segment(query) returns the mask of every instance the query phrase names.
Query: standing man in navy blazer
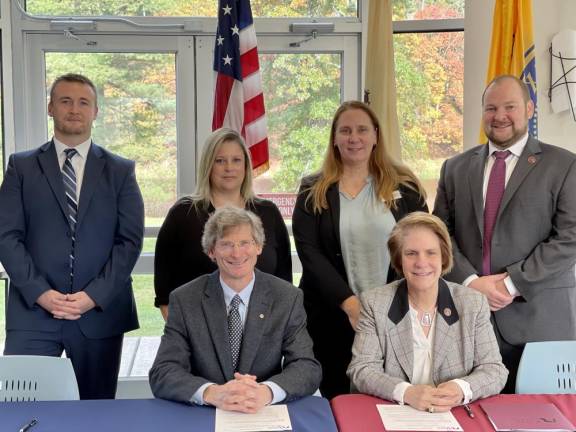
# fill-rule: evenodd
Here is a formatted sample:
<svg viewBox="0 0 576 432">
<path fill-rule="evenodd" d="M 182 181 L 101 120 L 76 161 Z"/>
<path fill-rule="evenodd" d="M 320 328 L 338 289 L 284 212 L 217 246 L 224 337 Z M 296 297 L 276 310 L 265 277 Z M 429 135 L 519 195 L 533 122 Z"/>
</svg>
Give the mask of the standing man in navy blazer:
<svg viewBox="0 0 576 432">
<path fill-rule="evenodd" d="M 81 399 L 114 398 L 121 356 L 123 333 L 138 328 L 138 322 L 130 275 L 141 250 L 144 224 L 143 200 L 136 181 L 133 162 L 112 154 L 91 141 L 91 128 L 98 111 L 95 85 L 87 78 L 73 73 L 57 78 L 51 89 L 48 111 L 54 122 L 54 139 L 36 149 L 11 155 L 0 193 L 0 258 L 11 280 L 7 304 L 5 355 L 16 354 L 60 356 L 64 350 L 73 363 Z"/>
<path fill-rule="evenodd" d="M 434 213 L 445 221 L 452 236 L 455 266 L 447 279 L 473 288 L 485 295 L 493 313 L 493 322 L 504 363 L 510 372 L 505 392 L 513 392 L 517 368 L 525 343 L 535 341 L 576 339 L 576 156 L 567 150 L 540 142 L 528 134 L 527 125 L 535 110 L 525 84 L 514 76 L 499 76 L 488 85 L 482 99 L 484 129 L 490 142 L 471 149 L 446 161 L 442 167 Z M 499 186 L 501 200 L 494 198 Z M 503 169 L 497 174 L 497 163 Z"/>
</svg>

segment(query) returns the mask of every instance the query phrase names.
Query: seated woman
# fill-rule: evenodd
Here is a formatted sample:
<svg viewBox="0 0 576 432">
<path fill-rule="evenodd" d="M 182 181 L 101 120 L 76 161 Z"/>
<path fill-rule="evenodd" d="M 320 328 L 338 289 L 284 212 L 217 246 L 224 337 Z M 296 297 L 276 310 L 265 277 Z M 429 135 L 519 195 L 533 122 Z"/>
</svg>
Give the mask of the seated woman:
<svg viewBox="0 0 576 432">
<path fill-rule="evenodd" d="M 378 289 L 367 291 L 361 297 L 362 308 L 353 347 L 353 358 L 347 372 L 353 384 L 360 392 L 407 404 L 417 409 L 432 412 L 447 411 L 460 404 L 499 393 L 506 382 L 508 372 L 503 364 L 490 320 L 489 306 L 484 296 L 476 291 L 441 279 L 453 265 L 451 242 L 447 229 L 439 217 L 416 211 L 396 223 L 388 242 L 392 267 L 405 278 Z"/>
</svg>

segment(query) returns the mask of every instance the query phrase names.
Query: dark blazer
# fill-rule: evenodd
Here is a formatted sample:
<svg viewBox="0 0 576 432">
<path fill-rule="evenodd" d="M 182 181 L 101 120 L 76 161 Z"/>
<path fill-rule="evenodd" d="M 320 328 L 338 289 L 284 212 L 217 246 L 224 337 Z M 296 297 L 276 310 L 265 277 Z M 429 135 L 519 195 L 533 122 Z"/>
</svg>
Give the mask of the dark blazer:
<svg viewBox="0 0 576 432">
<path fill-rule="evenodd" d="M 168 319 L 157 355 L 149 374 L 152 391 L 156 397 L 188 403 L 199 387 L 208 382 L 223 384 L 234 378 L 227 326 L 227 313 L 218 271 L 208 275 L 204 275 L 175 290 L 170 296 Z M 271 275 L 255 270 L 255 282 L 248 306 L 239 361 L 239 373 L 255 375 L 259 381 L 271 381 L 279 385 L 287 394 L 286 401 L 312 394 L 319 386 L 322 371 L 312 352 L 312 343 L 306 329 L 306 317 L 302 304 L 302 293 L 290 284 Z"/>
<path fill-rule="evenodd" d="M 71 234 L 67 216 L 67 207 L 60 168 L 53 142 L 49 142 L 34 150 L 15 154 L 10 157 L 8 167 L 0 192 L 0 258 L 10 278 L 10 288 L 7 307 L 7 329 L 57 332 L 63 323 L 34 302 L 44 292 L 53 289 L 67 294 L 84 290 L 97 305 L 78 320 L 78 325 L 87 338 L 107 338 L 137 328 L 138 322 L 130 275 L 142 247 L 144 220 L 143 202 L 135 177 L 133 162 L 115 155 L 92 143 L 86 161 L 79 203 L 76 233 L 74 279 L 70 288 L 69 257 L 71 246 Z"/>
<path fill-rule="evenodd" d="M 469 383 L 474 400 L 499 393 L 505 385 L 508 372 L 503 364 L 490 319 L 490 312 L 486 298 L 480 293 L 463 286 L 440 280 L 433 349 L 432 379 L 435 385 L 458 378 Z M 348 370 L 351 379 L 358 391 L 393 401 L 393 389 L 401 382 L 411 382 L 413 374 L 414 346 L 406 280 L 394 282 L 384 287 L 367 291 L 361 295 L 362 311 L 353 347 L 353 358 Z"/>
<path fill-rule="evenodd" d="M 328 398 L 332 396 L 324 385 L 329 385 L 339 377 L 346 381 L 341 387 L 350 387 L 346 375 L 346 369 L 351 358 L 351 349 L 354 333 L 346 315 L 339 307 L 342 302 L 354 294 L 349 285 L 341 249 L 339 224 L 340 208 L 338 184 L 333 184 L 327 191 L 328 209 L 318 214 L 314 213 L 310 204 L 306 205 L 309 189 L 317 179 L 317 176 L 310 176 L 303 179 L 293 216 L 293 232 L 297 250 L 303 269 L 300 287 L 304 292 L 304 302 L 308 317 L 308 328 L 314 343 L 315 354 L 325 369 L 322 393 L 327 393 Z M 415 210 L 429 212 L 424 198 L 413 190 L 401 185 L 399 189 L 401 197 L 396 200 L 397 207 L 391 210 L 396 221 Z M 390 266 L 388 277 L 389 281 L 396 279 L 396 275 Z M 328 368 L 336 368 L 336 377 L 332 377 L 326 372 Z M 338 343 L 333 343 L 332 334 L 338 334 Z"/>
<path fill-rule="evenodd" d="M 202 275 L 214 272 L 217 268 L 216 264 L 203 252 L 201 242 L 204 226 L 208 218 L 215 210 L 211 204 L 207 210 L 194 206 L 189 196 L 177 201 L 170 210 L 159 232 L 156 244 L 154 267 L 155 306 L 167 305 L 169 300 L 169 294 L 178 287 Z M 262 271 L 292 282 L 292 264 L 289 238 L 286 226 L 278 209 L 271 201 L 256 198 L 253 203 L 249 203 L 246 208 L 259 216 L 262 222 L 266 238 L 262 253 L 258 257 L 256 267 Z"/>
<path fill-rule="evenodd" d="M 575 274 L 576 252 L 576 156 L 569 151 L 529 138 L 506 187 L 493 233 L 491 256 L 494 273 L 507 272 L 521 294 L 512 304 L 494 313 L 496 324 L 503 338 L 510 344 L 519 345 L 531 341 L 576 339 L 576 285 Z M 452 238 L 455 263 L 454 270 L 445 278 L 461 284 L 470 274 L 482 274 L 483 198 L 482 189 L 488 146 L 481 145 L 446 161 L 442 167 L 434 213 L 446 222 Z"/>
</svg>

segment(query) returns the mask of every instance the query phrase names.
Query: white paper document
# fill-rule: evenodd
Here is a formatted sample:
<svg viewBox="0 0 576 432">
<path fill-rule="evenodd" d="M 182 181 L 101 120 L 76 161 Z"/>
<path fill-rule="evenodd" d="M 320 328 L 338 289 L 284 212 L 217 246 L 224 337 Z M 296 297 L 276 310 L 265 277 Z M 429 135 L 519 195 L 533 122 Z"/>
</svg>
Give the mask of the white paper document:
<svg viewBox="0 0 576 432">
<path fill-rule="evenodd" d="M 463 429 L 450 411 L 443 413 L 432 413 L 417 410 L 407 405 L 385 405 L 379 404 L 377 407 L 381 418 L 386 430 L 395 431 L 463 431 Z"/>
<path fill-rule="evenodd" d="M 270 431 L 290 431 L 292 428 L 287 405 L 271 405 L 265 407 L 257 413 L 253 414 L 249 414 L 227 411 L 216 409 L 215 426 L 215 432 L 247 432 Z"/>
</svg>

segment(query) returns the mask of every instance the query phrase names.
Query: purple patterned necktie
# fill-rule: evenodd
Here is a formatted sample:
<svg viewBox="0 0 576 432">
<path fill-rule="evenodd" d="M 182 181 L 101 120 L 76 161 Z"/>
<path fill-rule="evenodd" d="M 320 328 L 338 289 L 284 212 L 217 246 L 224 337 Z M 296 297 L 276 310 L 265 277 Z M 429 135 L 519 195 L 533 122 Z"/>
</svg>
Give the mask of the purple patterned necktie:
<svg viewBox="0 0 576 432">
<path fill-rule="evenodd" d="M 505 159 L 510 155 L 510 151 L 497 151 L 493 153 L 495 160 L 490 173 L 484 207 L 484 227 L 483 250 L 483 256 L 482 265 L 483 275 L 491 275 L 491 243 L 493 231 L 505 188 L 506 165 Z"/>
</svg>

